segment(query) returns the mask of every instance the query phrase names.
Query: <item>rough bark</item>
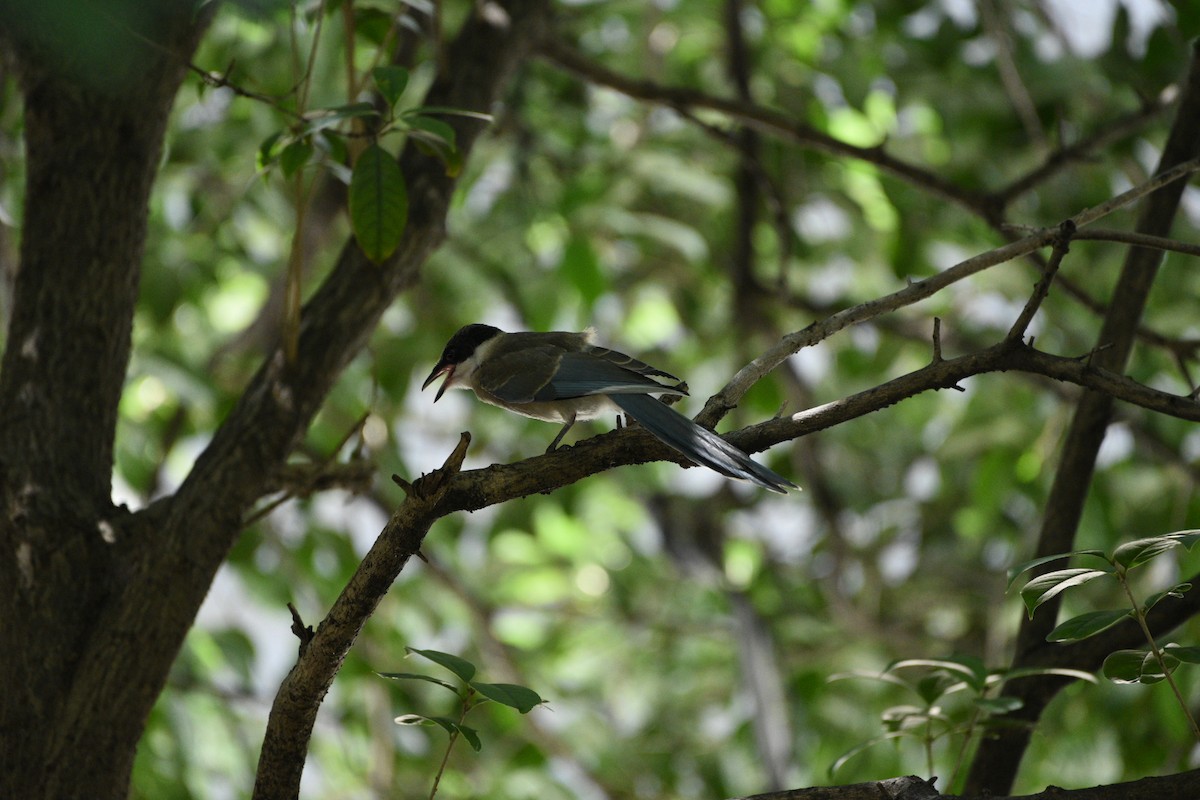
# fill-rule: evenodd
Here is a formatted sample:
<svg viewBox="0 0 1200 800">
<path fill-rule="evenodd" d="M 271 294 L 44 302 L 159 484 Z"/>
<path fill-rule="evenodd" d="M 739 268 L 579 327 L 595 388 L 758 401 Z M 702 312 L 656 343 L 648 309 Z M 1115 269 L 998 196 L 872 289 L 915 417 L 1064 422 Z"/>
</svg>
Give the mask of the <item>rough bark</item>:
<svg viewBox="0 0 1200 800">
<path fill-rule="evenodd" d="M 105 688 L 121 679 L 86 661 L 90 645 L 127 568 L 126 553 L 114 535 L 118 511 L 111 507 L 111 475 L 117 410 L 130 351 L 131 328 L 146 230 L 147 204 L 173 99 L 208 16 L 181 2 L 142 3 L 139 8 L 46 2 L 41 4 L 0 3 L 0 24 L 7 56 L 17 72 L 24 101 L 27 181 L 19 270 L 14 283 L 6 349 L 0 371 L 0 589 L 0 679 L 6 698 L 0 705 L 1 797 L 125 797 L 134 749 L 158 686 L 141 685 L 139 702 L 129 706 L 108 704 Z M 162 662 L 163 675 L 173 652 L 145 656 Z M 120 632 L 127 646 L 136 640 L 137 630 Z"/>
</svg>

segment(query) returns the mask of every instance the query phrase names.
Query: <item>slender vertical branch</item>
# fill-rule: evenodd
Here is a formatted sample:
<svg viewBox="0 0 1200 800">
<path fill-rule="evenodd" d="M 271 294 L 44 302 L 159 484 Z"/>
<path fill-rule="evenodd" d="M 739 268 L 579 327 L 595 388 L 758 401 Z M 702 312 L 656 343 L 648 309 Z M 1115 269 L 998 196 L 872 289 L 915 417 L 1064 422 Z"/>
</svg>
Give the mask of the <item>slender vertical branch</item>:
<svg viewBox="0 0 1200 800">
<path fill-rule="evenodd" d="M 1055 240 L 1051 257 L 1046 264 L 1041 278 L 1006 337 L 1010 342 L 1022 339 L 1030 323 L 1047 296 L 1051 285 L 1060 267 L 1062 260 L 1069 251 L 1070 238 L 1075 234 L 1075 224 L 1070 220 L 1065 220 L 1060 227 L 1059 235 Z"/>
</svg>

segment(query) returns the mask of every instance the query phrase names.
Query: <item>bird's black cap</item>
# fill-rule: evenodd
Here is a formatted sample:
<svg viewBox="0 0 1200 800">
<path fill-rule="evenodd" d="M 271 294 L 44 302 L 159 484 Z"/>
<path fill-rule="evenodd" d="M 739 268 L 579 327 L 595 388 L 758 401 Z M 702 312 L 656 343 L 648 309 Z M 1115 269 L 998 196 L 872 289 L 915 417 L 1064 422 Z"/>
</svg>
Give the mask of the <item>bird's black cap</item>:
<svg viewBox="0 0 1200 800">
<path fill-rule="evenodd" d="M 438 377 L 444 374 L 447 378 L 440 387 L 435 397 L 435 402 L 442 396 L 453 376 L 455 367 L 469 358 L 481 344 L 501 333 L 500 329 L 489 325 L 476 323 L 467 325 L 459 329 L 446 344 L 439 360 L 421 387 L 423 391 Z"/>
</svg>

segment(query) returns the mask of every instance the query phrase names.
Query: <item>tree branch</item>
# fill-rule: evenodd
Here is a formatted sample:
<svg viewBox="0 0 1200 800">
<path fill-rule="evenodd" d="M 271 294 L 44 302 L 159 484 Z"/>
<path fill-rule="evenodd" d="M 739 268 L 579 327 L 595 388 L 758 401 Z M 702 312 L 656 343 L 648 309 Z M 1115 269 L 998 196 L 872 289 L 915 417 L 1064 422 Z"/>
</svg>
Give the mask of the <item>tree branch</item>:
<svg viewBox="0 0 1200 800">
<path fill-rule="evenodd" d="M 302 645 L 298 660 L 281 685 L 271 709 L 259 761 L 253 797 L 257 800 L 293 798 L 297 795 L 311 733 L 318 709 L 359 632 L 410 558 L 419 553 L 423 539 L 439 515 L 434 512 L 465 457 L 470 440 L 469 434 L 463 434 L 457 446 L 440 469 L 405 487 L 408 497 L 397 509 L 317 629 Z"/>
<path fill-rule="evenodd" d="M 1070 790 L 1052 786 L 1039 793 L 1017 797 L 999 797 L 987 794 L 944 795 L 936 791 L 930 783 L 914 776 L 844 786 L 807 788 L 753 795 L 737 800 L 884 800 L 997 800 L 1134 800 L 1138 798 L 1153 798 L 1157 800 L 1191 800 L 1200 795 L 1200 770 L 1193 770 L 1172 775 L 1146 778 L 1130 782 Z"/>
<path fill-rule="evenodd" d="M 1034 558 L 1070 550 L 1082 514 L 1098 451 L 1110 418 L 1114 395 L 1103 390 L 1085 392 L 1080 399 L 1063 448 L 1063 453 L 1048 500 Z M 1091 372 L 1113 376 L 1123 372 L 1135 338 L 1144 305 L 1161 260 L 1161 251 L 1131 247 L 1104 319 Z M 1008 792 L 1029 740 L 1031 726 L 1018 724 L 996 730 L 998 735 L 984 740 L 976 753 L 967 782 L 968 791 Z M 1195 161 L 1200 151 L 1200 43 L 1194 46 L 1186 87 L 1157 170 L 1163 174 Z M 1137 232 L 1158 236 L 1167 235 L 1185 185 L 1176 182 L 1151 195 L 1138 217 Z M 1045 604 L 1043 612 L 1031 619 L 1022 619 L 1013 667 L 1026 666 L 1029 654 L 1039 648 L 1056 622 L 1060 597 Z M 1039 678 L 1030 678 L 1017 682 L 1027 701 L 1013 716 L 1015 721 L 1033 722 L 1039 717 L 1044 705 L 1063 683 Z"/>
<path fill-rule="evenodd" d="M 552 62 L 586 80 L 609 88 L 636 99 L 659 103 L 677 109 L 704 109 L 722 113 L 751 128 L 833 155 L 846 156 L 872 163 L 888 172 L 988 219 L 996 218 L 998 210 L 988 195 L 963 188 L 926 169 L 890 155 L 880 146 L 867 148 L 851 145 L 781 112 L 746 101 L 718 97 L 690 88 L 665 86 L 651 81 L 627 77 L 589 59 L 557 37 L 545 37 L 538 52 Z"/>
<path fill-rule="evenodd" d="M 557 37 L 546 37 L 539 51 L 542 56 L 583 79 L 640 100 L 657 103 L 679 110 L 706 110 L 715 111 L 756 129 L 832 155 L 846 156 L 872 163 L 890 173 L 968 210 L 993 223 L 999 221 L 1004 209 L 1016 199 L 1052 177 L 1067 166 L 1112 143 L 1128 137 L 1167 110 L 1171 104 L 1164 98 L 1115 121 L 1102 130 L 1047 155 L 1042 164 L 994 193 L 971 191 L 946 180 L 936 173 L 888 155 L 881 146 L 865 148 L 851 145 L 777 111 L 747 101 L 717 97 L 691 88 L 666 86 L 650 81 L 625 76 L 590 59 Z"/>
<path fill-rule="evenodd" d="M 804 347 L 811 346 L 848 327 L 928 298 L 947 286 L 992 267 L 1053 244 L 1060 235 L 1061 227 L 1040 230 L 1020 239 L 968 259 L 928 278 L 911 283 L 905 288 L 836 313 L 802 330 L 786 335 L 775 345 L 736 373 L 719 393 L 710 398 L 698 419 L 703 424 L 712 425 L 737 404 L 751 386 L 789 357 Z M 1195 158 L 1163 171 L 1148 181 L 1098 205 L 1081 211 L 1066 221 L 1078 230 L 1129 204 L 1173 183 L 1182 191 L 1182 185 L 1176 182 L 1200 169 L 1200 158 Z"/>
<path fill-rule="evenodd" d="M 730 442 L 747 452 L 758 452 L 785 441 L 789 441 L 864 416 L 929 390 L 950 388 L 972 376 L 1001 371 L 1027 372 L 1109 393 L 1113 397 L 1156 412 L 1191 421 L 1200 421 L 1200 403 L 1188 396 L 1173 395 L 1140 384 L 1124 376 L 1099 368 L 1084 360 L 1051 355 L 1019 342 L 1006 340 L 976 353 L 936 361 L 921 369 L 850 396 L 789 416 L 768 420 L 725 435 Z M 514 463 L 460 472 L 440 501 L 435 515 L 443 516 L 460 511 L 473 511 L 519 498 L 549 492 L 610 468 L 663 460 L 686 466 L 684 458 L 638 426 L 614 431 Z"/>
</svg>

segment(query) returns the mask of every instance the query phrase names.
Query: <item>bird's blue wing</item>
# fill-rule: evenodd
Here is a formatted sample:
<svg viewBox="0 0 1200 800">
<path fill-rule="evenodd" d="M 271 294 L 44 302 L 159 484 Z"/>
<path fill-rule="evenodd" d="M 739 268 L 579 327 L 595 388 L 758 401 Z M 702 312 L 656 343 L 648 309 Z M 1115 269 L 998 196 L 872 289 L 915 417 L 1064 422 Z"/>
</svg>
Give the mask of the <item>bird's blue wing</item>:
<svg viewBox="0 0 1200 800">
<path fill-rule="evenodd" d="M 569 350 L 560 342 L 547 342 L 542 344 L 525 346 L 507 353 L 497 354 L 488 359 L 480 368 L 478 379 L 481 388 L 504 402 L 515 404 L 549 401 L 601 394 L 660 394 L 687 395 L 683 388 L 663 385 L 652 379 L 651 375 L 675 379 L 672 375 L 619 352 L 587 345 L 582 351 Z"/>
<path fill-rule="evenodd" d="M 663 385 L 610 359 L 589 351 L 581 353 L 564 353 L 553 376 L 535 395 L 534 399 L 540 401 L 603 394 L 640 394 L 657 393 L 681 395 L 686 394 L 683 390 Z M 640 362 L 629 359 L 634 364 L 651 369 Z M 667 374 L 654 369 L 657 374 Z"/>
<path fill-rule="evenodd" d="M 659 378 L 664 378 L 679 383 L 679 378 L 665 371 L 652 366 L 621 352 L 589 344 L 585 349 L 585 354 L 601 359 L 633 372 L 645 376 Z"/>
</svg>

